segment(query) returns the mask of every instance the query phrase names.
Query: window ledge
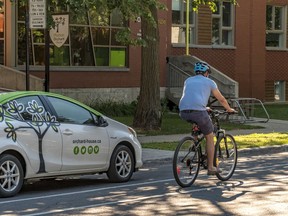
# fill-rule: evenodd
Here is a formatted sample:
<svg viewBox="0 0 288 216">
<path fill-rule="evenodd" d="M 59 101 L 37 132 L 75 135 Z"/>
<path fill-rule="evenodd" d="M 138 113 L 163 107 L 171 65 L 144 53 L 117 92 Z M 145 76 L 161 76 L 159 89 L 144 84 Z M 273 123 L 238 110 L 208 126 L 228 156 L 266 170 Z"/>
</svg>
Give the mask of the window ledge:
<svg viewBox="0 0 288 216">
<path fill-rule="evenodd" d="M 236 47 L 234 46 L 229 45 L 225 46 L 217 45 L 189 45 L 189 48 L 196 48 L 211 49 L 236 49 Z M 175 48 L 182 48 L 187 47 L 185 46 L 187 45 L 183 44 L 172 43 L 172 47 Z"/>
<path fill-rule="evenodd" d="M 266 47 L 266 50 L 269 51 L 278 51 L 287 52 L 288 50 L 287 48 L 275 47 Z"/>
</svg>

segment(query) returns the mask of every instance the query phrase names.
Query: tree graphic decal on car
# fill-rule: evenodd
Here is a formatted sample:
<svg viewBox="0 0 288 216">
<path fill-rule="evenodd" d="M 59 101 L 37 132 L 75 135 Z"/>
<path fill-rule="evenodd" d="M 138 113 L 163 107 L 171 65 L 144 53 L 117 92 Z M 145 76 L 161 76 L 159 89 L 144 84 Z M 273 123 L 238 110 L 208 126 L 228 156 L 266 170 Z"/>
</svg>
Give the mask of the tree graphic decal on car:
<svg viewBox="0 0 288 216">
<path fill-rule="evenodd" d="M 38 105 L 38 103 L 34 100 L 28 102 L 28 106 L 25 109 L 23 104 L 19 103 L 18 104 L 16 100 L 7 102 L 7 107 L 4 108 L 1 104 L 0 107 L 0 122 L 6 121 L 5 122 L 7 126 L 4 130 L 7 134 L 7 138 L 9 139 L 11 138 L 15 143 L 17 139 L 17 130 L 22 129 L 31 129 L 37 134 L 38 138 L 38 144 L 40 165 L 37 173 L 46 173 L 45 167 L 45 163 L 42 150 L 43 144 L 43 139 L 49 128 L 52 128 L 57 134 L 58 130 L 59 122 L 57 122 L 56 117 L 50 114 L 49 112 L 45 111 L 44 107 Z M 11 121 L 12 120 L 17 120 L 23 122 L 25 125 L 15 128 Z M 31 120 L 25 120 L 24 115 L 28 113 L 32 116 Z M 43 131 L 43 126 L 46 126 Z"/>
</svg>

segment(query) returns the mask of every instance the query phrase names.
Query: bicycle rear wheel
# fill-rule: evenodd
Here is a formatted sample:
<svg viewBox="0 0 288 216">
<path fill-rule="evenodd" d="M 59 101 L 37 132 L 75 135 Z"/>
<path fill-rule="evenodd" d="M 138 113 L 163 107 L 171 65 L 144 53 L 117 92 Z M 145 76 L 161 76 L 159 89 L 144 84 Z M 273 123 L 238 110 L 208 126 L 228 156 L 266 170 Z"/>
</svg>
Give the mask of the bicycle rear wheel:
<svg viewBox="0 0 288 216">
<path fill-rule="evenodd" d="M 237 149 L 237 145 L 232 135 L 228 134 L 224 135 L 226 136 L 223 136 L 217 140 L 215 147 L 215 153 L 214 162 L 215 166 L 217 166 L 223 171 L 220 173 L 216 174 L 219 180 L 225 181 L 230 179 L 232 176 L 235 170 L 237 162 L 238 154 Z"/>
<path fill-rule="evenodd" d="M 173 171 L 174 177 L 177 183 L 182 187 L 188 187 L 192 185 L 196 179 L 199 171 L 200 165 L 200 156 L 199 152 L 196 148 L 194 139 L 191 137 L 184 137 L 179 143 L 175 151 L 173 159 Z"/>
</svg>

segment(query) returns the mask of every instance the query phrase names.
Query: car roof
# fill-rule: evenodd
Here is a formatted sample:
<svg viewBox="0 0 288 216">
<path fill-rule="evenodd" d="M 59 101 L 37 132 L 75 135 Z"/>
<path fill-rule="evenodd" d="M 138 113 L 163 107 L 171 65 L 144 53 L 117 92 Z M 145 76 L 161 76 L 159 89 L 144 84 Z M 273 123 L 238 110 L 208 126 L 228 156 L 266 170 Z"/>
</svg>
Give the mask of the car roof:
<svg viewBox="0 0 288 216">
<path fill-rule="evenodd" d="M 88 106 L 79 101 L 76 100 L 69 97 L 64 96 L 59 94 L 49 92 L 37 91 L 16 91 L 14 92 L 4 92 L 0 93 L 0 104 L 3 104 L 11 100 L 15 99 L 19 97 L 26 96 L 33 96 L 37 95 L 50 96 L 60 98 L 71 102 L 81 106 L 96 114 L 97 115 L 102 115 L 102 114 Z"/>
</svg>

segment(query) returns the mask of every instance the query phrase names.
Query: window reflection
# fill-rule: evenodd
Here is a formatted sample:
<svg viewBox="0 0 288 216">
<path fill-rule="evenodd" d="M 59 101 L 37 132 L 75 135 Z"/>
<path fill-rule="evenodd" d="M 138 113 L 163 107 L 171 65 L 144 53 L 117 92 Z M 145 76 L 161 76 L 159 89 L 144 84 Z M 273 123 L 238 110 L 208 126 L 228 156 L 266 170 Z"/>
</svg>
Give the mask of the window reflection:
<svg viewBox="0 0 288 216">
<path fill-rule="evenodd" d="M 78 27 L 74 26 L 70 28 L 71 42 L 72 57 L 73 62 L 72 62 L 74 66 L 94 66 L 93 55 L 92 47 L 90 37 L 91 39 L 90 33 L 88 27 Z"/>
<path fill-rule="evenodd" d="M 110 32 L 109 28 L 92 28 L 92 34 L 93 40 L 93 44 L 98 45 L 109 45 Z"/>
<path fill-rule="evenodd" d="M 284 25 L 283 26 L 284 20 L 284 14 L 286 17 L 286 11 L 284 7 L 267 5 L 266 8 L 266 46 L 269 47 L 284 47 L 285 42 L 284 40 L 286 32 Z"/>
<path fill-rule="evenodd" d="M 69 48 L 68 46 L 63 46 L 59 48 L 55 46 L 50 46 L 50 63 L 51 65 L 60 66 L 68 66 L 70 65 Z"/>
<path fill-rule="evenodd" d="M 172 21 L 171 38 L 171 42 L 174 43 L 186 43 L 186 13 L 187 15 L 186 7 L 186 3 L 185 1 L 177 0 L 173 0 L 172 3 Z M 195 14 L 192 10 L 191 4 L 189 7 L 189 39 L 188 37 L 189 44 L 191 44 L 195 43 L 196 39 L 195 34 L 196 34 L 195 23 Z"/>
<path fill-rule="evenodd" d="M 50 39 L 50 64 L 60 66 L 101 66 L 124 67 L 128 66 L 127 55 L 127 47 L 116 40 L 116 33 L 120 30 L 127 24 L 123 22 L 123 17 L 119 11 L 120 10 L 113 10 L 111 14 L 105 9 L 98 11 L 90 9 L 86 13 L 75 11 L 64 5 L 60 0 L 56 0 L 51 7 L 53 12 L 58 13 L 69 13 L 69 18 L 70 22 L 69 29 L 69 35 L 63 47 L 57 48 Z M 26 46 L 25 23 L 25 8 L 23 5 L 24 0 L 19 0 L 18 9 L 18 65 L 24 65 L 26 61 Z M 44 65 L 45 59 L 45 39 L 44 30 L 32 30 L 31 41 L 33 45 L 32 49 L 30 53 L 33 53 L 34 58 L 30 57 L 30 65 Z M 114 60 L 119 56 L 119 61 Z"/>
<path fill-rule="evenodd" d="M 217 3 L 217 11 L 216 11 L 212 13 L 212 33 L 211 44 L 214 45 L 218 45 L 223 46 L 232 45 L 234 44 L 233 37 L 233 20 L 234 8 L 231 2 L 228 2 L 222 1 Z"/>
<path fill-rule="evenodd" d="M 97 47 L 95 49 L 96 65 L 99 66 L 109 66 L 109 48 Z"/>
</svg>

